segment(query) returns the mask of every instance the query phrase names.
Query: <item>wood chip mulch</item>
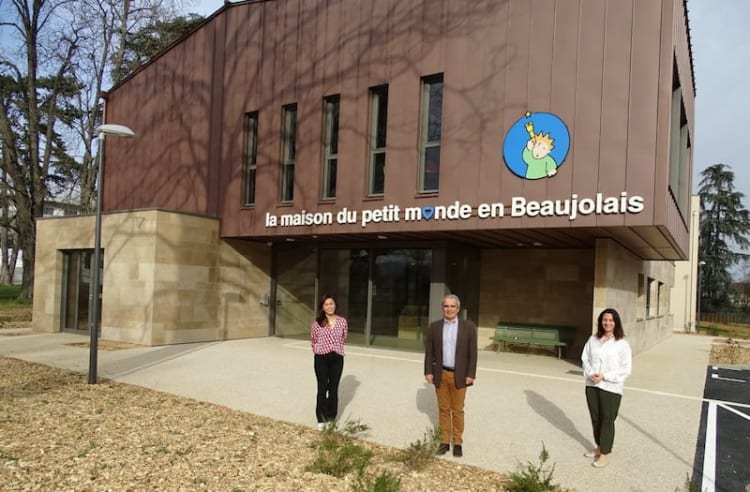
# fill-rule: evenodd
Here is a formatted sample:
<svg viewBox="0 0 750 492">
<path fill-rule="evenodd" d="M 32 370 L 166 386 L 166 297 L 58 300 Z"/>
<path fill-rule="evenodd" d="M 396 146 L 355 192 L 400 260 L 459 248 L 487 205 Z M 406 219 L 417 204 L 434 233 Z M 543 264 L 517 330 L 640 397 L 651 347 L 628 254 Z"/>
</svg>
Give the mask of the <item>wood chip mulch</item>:
<svg viewBox="0 0 750 492">
<path fill-rule="evenodd" d="M 305 470 L 317 456 L 313 445 L 321 436 L 317 430 L 253 415 L 212 404 L 175 396 L 131 385 L 109 381 L 89 386 L 84 375 L 24 361 L 0 357 L 0 491 L 132 491 L 152 490 L 187 491 L 334 491 L 355 490 L 356 477 L 349 475 L 341 479 Z M 403 491 L 503 491 L 508 477 L 487 470 L 436 459 L 421 471 L 412 471 L 392 458 L 398 450 L 361 441 L 376 454 L 367 471 L 372 477 L 386 471 L 400 478 Z"/>
</svg>

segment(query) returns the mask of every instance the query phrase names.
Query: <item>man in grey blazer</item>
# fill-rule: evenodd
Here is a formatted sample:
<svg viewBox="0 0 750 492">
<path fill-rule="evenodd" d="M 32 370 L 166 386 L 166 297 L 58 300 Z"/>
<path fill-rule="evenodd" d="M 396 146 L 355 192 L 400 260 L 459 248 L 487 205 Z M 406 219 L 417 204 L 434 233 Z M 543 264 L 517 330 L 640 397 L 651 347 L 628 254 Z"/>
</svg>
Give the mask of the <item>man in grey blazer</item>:
<svg viewBox="0 0 750 492">
<path fill-rule="evenodd" d="M 442 299 L 443 319 L 430 324 L 426 340 L 424 369 L 425 381 L 435 385 L 439 412 L 439 424 L 441 432 L 441 443 L 438 450 L 438 454 L 445 454 L 450 448 L 451 439 L 453 443 L 453 456 L 462 457 L 462 451 L 464 424 L 464 402 L 467 387 L 473 384 L 476 377 L 477 355 L 477 330 L 475 325 L 469 321 L 457 318 L 460 308 L 460 299 L 454 295 L 447 295 Z"/>
</svg>

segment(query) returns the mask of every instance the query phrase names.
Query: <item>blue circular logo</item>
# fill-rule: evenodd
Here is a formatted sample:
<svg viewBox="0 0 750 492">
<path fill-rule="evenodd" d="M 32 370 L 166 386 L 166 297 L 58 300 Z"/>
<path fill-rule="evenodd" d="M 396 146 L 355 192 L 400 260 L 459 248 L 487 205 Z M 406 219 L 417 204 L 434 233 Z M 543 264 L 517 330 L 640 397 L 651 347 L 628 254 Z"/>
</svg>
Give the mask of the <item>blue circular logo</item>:
<svg viewBox="0 0 750 492">
<path fill-rule="evenodd" d="M 509 170 L 521 178 L 532 180 L 554 177 L 566 158 L 570 147 L 570 136 L 566 125 L 559 117 L 551 113 L 539 112 L 528 112 L 512 125 L 505 137 L 503 148 L 503 158 Z"/>
</svg>

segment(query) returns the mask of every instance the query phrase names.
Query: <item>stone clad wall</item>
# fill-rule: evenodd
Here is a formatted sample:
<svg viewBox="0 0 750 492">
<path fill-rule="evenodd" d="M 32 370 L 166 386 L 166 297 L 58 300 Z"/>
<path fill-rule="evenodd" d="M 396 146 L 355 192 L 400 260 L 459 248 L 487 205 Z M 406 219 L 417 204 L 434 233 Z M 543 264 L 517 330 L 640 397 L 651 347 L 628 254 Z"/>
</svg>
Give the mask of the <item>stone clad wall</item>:
<svg viewBox="0 0 750 492">
<path fill-rule="evenodd" d="M 588 336 L 591 323 L 591 304 L 593 292 L 594 263 L 593 250 L 580 250 L 521 249 L 515 250 L 483 250 L 480 296 L 479 343 L 481 348 L 488 345 L 498 321 L 562 325 L 575 327 L 577 331 L 576 341 L 567 351 L 567 357 L 576 357 Z"/>
<path fill-rule="evenodd" d="M 262 336 L 269 335 L 268 308 L 260 303 L 270 291 L 270 249 L 263 245 L 242 241 L 226 242 L 218 237 L 218 219 L 153 210 L 105 214 L 102 226 L 102 243 L 104 250 L 102 317 L 102 338 L 148 345 L 155 345 Z M 44 220 L 39 222 L 36 273 L 34 315 L 34 328 L 40 331 L 59 332 L 62 276 L 62 250 L 93 248 L 93 216 Z"/>
<path fill-rule="evenodd" d="M 604 308 L 613 307 L 620 313 L 626 334 L 635 354 L 650 347 L 672 334 L 674 320 L 670 298 L 674 282 L 674 264 L 664 261 L 643 261 L 613 240 L 600 239 L 593 250 L 553 250 L 541 249 L 519 250 L 485 250 L 482 254 L 482 264 L 479 331 L 479 346 L 486 347 L 498 321 L 537 323 L 576 326 L 577 334 L 574 344 L 567 349 L 567 357 L 573 359 L 578 357 L 588 337 L 594 332 L 598 315 Z M 653 280 L 650 311 L 646 309 L 646 292 L 649 278 Z"/>
<path fill-rule="evenodd" d="M 93 216 L 77 216 L 73 217 L 47 218 L 37 220 L 37 230 L 34 278 L 34 298 L 32 316 L 32 327 L 34 331 L 45 332 L 59 332 L 61 325 L 61 316 L 63 257 L 61 250 L 69 250 L 87 248 L 93 249 L 95 220 Z"/>
<path fill-rule="evenodd" d="M 674 283 L 674 263 L 663 261 L 643 261 L 614 241 L 600 238 L 597 242 L 596 253 L 596 277 L 592 312 L 593 328 L 601 311 L 611 306 L 620 314 L 626 336 L 635 354 L 650 347 L 669 336 L 673 329 L 674 319 L 670 303 L 670 296 Z M 646 292 L 649 278 L 661 286 L 659 295 L 652 295 L 652 308 L 647 312 L 646 306 Z"/>
</svg>

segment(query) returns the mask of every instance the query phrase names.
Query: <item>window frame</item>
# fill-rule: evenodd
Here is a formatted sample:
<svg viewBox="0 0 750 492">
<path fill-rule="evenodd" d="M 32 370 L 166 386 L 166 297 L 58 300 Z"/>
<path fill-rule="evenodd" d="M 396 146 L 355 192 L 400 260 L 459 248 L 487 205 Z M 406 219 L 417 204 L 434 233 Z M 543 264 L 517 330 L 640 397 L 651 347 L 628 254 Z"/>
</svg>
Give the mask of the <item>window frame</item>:
<svg viewBox="0 0 750 492">
<path fill-rule="evenodd" d="M 418 193 L 439 193 L 440 159 L 442 128 L 442 110 L 444 95 L 444 78 L 442 73 L 423 77 L 421 81 L 420 126 L 419 139 L 419 160 Z M 437 149 L 437 169 L 433 171 L 427 169 L 427 160 L 428 154 L 432 149 Z M 438 134 L 436 139 L 431 139 L 431 122 L 435 116 L 439 116 L 439 124 L 436 128 Z M 434 105 L 432 89 L 439 84 L 439 108 Z M 435 174 L 435 187 L 428 187 L 427 179 L 430 174 Z M 436 108 L 440 111 L 435 115 Z"/>
<path fill-rule="evenodd" d="M 245 113 L 244 129 L 245 137 L 244 160 L 243 185 L 243 205 L 248 207 L 254 206 L 256 197 L 257 159 L 258 131 L 259 115 L 258 110 Z"/>
<path fill-rule="evenodd" d="M 293 103 L 282 106 L 281 135 L 281 155 L 280 164 L 281 168 L 280 179 L 280 192 L 279 196 L 282 203 L 291 203 L 294 199 L 294 175 L 296 155 L 297 125 L 297 103 Z"/>
<path fill-rule="evenodd" d="M 368 164 L 367 185 L 367 196 L 383 196 L 385 191 L 385 174 L 387 142 L 388 92 L 388 84 L 370 88 L 370 118 Z M 375 187 L 379 183 L 380 189 Z"/>
<path fill-rule="evenodd" d="M 337 94 L 324 97 L 323 102 L 324 119 L 323 128 L 321 191 L 321 199 L 326 200 L 334 200 L 336 197 L 336 190 L 340 128 L 340 95 Z"/>
</svg>

